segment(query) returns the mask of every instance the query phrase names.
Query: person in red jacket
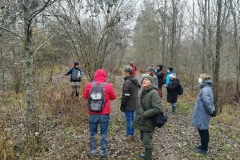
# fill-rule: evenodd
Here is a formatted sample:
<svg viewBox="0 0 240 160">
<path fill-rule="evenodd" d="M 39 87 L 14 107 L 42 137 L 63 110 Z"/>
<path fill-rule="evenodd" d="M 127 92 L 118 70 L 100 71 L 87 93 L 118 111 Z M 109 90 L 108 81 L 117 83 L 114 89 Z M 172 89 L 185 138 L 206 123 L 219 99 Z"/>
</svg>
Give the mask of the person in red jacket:
<svg viewBox="0 0 240 160">
<path fill-rule="evenodd" d="M 107 153 L 106 149 L 108 145 L 107 136 L 109 123 L 110 105 L 110 100 L 112 100 L 116 99 L 116 95 L 113 88 L 112 84 L 106 82 L 107 76 L 106 72 L 102 69 L 99 69 L 95 72 L 94 77 L 94 82 L 97 83 L 105 83 L 104 88 L 104 106 L 102 112 L 93 112 L 89 110 L 88 111 L 89 115 L 89 119 L 90 139 L 90 153 L 89 151 L 90 156 L 95 156 L 97 151 L 96 142 L 96 138 L 95 136 L 97 135 L 98 125 L 100 125 L 101 144 L 101 148 L 100 155 L 102 158 L 106 157 Z M 88 99 L 89 97 L 90 91 L 92 87 L 92 83 L 88 82 L 85 87 L 84 94 L 84 98 Z"/>
<path fill-rule="evenodd" d="M 130 66 L 132 67 L 133 71 L 133 75 L 136 76 L 136 73 L 137 69 L 136 64 L 135 66 L 133 61 L 131 61 Z"/>
</svg>

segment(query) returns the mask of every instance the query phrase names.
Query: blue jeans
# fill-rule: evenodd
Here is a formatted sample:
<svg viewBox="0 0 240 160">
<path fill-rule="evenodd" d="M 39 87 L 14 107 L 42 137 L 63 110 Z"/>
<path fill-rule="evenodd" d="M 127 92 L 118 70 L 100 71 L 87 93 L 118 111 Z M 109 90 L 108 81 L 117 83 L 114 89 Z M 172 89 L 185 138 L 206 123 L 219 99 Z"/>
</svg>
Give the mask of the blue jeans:
<svg viewBox="0 0 240 160">
<path fill-rule="evenodd" d="M 103 115 L 91 114 L 90 116 L 89 114 L 89 119 L 90 137 L 90 152 L 96 152 L 97 148 L 96 143 L 96 137 L 98 128 L 98 124 L 100 124 L 100 128 L 101 142 L 101 150 L 100 155 L 102 155 L 103 156 L 107 154 L 106 151 L 106 149 L 108 145 L 107 135 L 108 131 L 109 121 L 109 115 Z"/>
<path fill-rule="evenodd" d="M 132 124 L 134 119 L 134 111 L 132 110 L 124 110 L 126 121 L 126 126 L 127 124 L 126 128 L 127 132 L 126 131 L 126 136 L 130 136 L 134 134 L 134 128 L 132 128 Z"/>
</svg>

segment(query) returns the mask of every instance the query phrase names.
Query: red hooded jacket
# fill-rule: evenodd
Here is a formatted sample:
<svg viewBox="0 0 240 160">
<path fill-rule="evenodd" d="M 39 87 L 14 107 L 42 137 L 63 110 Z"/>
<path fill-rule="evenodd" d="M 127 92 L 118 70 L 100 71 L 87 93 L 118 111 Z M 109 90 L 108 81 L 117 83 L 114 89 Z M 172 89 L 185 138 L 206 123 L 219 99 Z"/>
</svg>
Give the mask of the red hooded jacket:
<svg viewBox="0 0 240 160">
<path fill-rule="evenodd" d="M 88 113 L 91 114 L 110 114 L 110 100 L 112 100 L 116 99 L 116 95 L 113 88 L 112 84 L 108 83 L 104 86 L 105 95 L 104 99 L 105 101 L 105 105 L 102 112 L 92 112 L 88 110 Z M 106 72 L 102 69 L 99 69 L 95 72 L 94 77 L 94 81 L 95 83 L 102 82 L 106 82 L 107 76 Z M 85 87 L 84 94 L 83 93 L 84 98 L 88 99 L 89 95 L 89 93 L 92 87 L 92 83 L 90 82 L 88 82 Z"/>
</svg>

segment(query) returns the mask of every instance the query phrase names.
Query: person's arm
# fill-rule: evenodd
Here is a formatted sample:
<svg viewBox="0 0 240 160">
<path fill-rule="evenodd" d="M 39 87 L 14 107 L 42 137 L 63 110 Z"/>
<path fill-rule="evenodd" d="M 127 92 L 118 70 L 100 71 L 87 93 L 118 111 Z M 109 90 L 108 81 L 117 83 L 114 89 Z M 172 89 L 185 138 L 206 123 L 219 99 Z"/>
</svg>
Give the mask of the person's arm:
<svg viewBox="0 0 240 160">
<path fill-rule="evenodd" d="M 116 99 L 116 95 L 113 87 L 112 84 L 108 84 L 110 88 L 109 99 L 111 100 L 115 100 Z"/>
<path fill-rule="evenodd" d="M 172 90 L 177 90 L 179 86 L 179 82 L 177 81 L 175 81 L 173 82 L 168 85 L 167 84 L 167 89 Z"/>
<path fill-rule="evenodd" d="M 132 82 L 128 80 L 126 80 L 123 85 L 122 97 L 121 101 L 121 105 L 124 106 L 125 106 L 128 99 L 131 95 L 127 95 L 130 94 L 131 84 Z"/>
<path fill-rule="evenodd" d="M 70 74 L 71 72 L 72 74 L 72 68 L 70 69 L 66 72 L 61 75 L 64 76 L 65 76 Z"/>
<path fill-rule="evenodd" d="M 152 108 L 148 110 L 144 111 L 143 116 L 147 118 L 153 117 L 154 116 L 160 113 L 161 111 L 161 103 L 159 95 L 157 92 L 154 92 L 151 97 L 151 106 Z"/>
<path fill-rule="evenodd" d="M 89 93 L 92 86 L 93 85 L 89 82 L 88 82 L 85 87 L 83 95 L 85 99 L 88 99 L 89 97 Z"/>
<path fill-rule="evenodd" d="M 214 109 L 215 111 L 214 106 L 212 106 L 211 99 L 209 91 L 205 88 L 202 89 L 200 94 L 203 106 L 206 110 L 206 111 L 210 116 L 211 114 L 212 116 Z"/>
</svg>

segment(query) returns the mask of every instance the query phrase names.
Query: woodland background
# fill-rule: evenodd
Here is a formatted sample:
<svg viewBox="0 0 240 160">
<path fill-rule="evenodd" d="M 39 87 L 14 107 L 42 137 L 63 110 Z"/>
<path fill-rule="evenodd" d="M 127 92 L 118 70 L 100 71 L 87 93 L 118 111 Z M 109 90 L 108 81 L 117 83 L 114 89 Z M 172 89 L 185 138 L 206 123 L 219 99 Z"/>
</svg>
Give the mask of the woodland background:
<svg viewBox="0 0 240 160">
<path fill-rule="evenodd" d="M 86 102 L 82 97 L 71 99 L 69 91 L 69 78 L 61 78 L 61 74 L 70 68 L 69 64 L 78 60 L 85 74 L 81 87 L 82 93 L 85 83 L 92 79 L 95 71 L 101 67 L 108 72 L 108 82 L 113 83 L 118 98 L 112 102 L 112 115 L 109 136 L 110 147 L 108 159 L 138 159 L 138 155 L 143 149 L 137 137 L 132 143 L 123 141 L 125 126 L 124 116 L 119 110 L 119 106 L 123 81 L 123 68 L 133 60 L 138 69 L 138 79 L 150 64 L 163 64 L 166 71 L 169 66 L 173 67 L 184 88 L 184 94 L 178 98 L 178 114 L 170 118 L 168 123 L 162 129 L 158 129 L 155 135 L 154 159 L 240 159 L 240 118 L 239 113 L 240 75 L 240 51 L 239 46 L 240 0 L 173 0 L 169 1 L 165 0 L 138 1 L 132 0 L 0 0 L 0 123 L 0 159 L 91 159 L 87 156 L 88 150 L 88 132 Z M 209 153 L 206 158 L 192 153 L 199 136 L 189 122 L 191 117 L 195 100 L 199 90 L 197 79 L 202 72 L 206 72 L 212 75 L 217 117 L 212 120 L 210 131 L 211 138 Z M 167 112 L 169 108 L 165 95 L 162 100 L 162 109 Z"/>
</svg>

